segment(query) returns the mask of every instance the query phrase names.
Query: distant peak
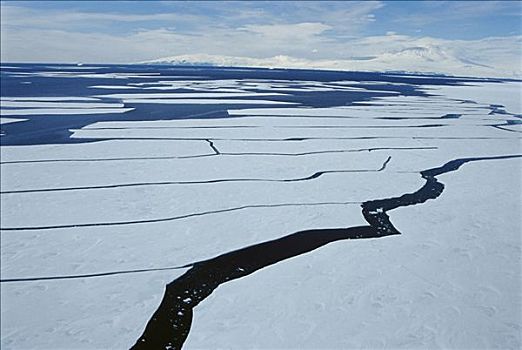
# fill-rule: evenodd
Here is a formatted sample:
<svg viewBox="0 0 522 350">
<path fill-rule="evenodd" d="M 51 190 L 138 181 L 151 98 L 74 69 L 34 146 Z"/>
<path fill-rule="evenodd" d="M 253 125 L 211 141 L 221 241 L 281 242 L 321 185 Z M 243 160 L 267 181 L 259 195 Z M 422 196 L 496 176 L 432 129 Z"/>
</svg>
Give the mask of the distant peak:
<svg viewBox="0 0 522 350">
<path fill-rule="evenodd" d="M 216 66 L 239 67 L 274 68 L 317 69 L 384 72 L 399 71 L 413 73 L 421 73 L 484 77 L 502 77 L 517 78 L 522 76 L 521 72 L 494 66 L 458 55 L 452 50 L 437 45 L 427 44 L 406 47 L 396 50 L 385 51 L 379 54 L 365 57 L 349 57 L 342 59 L 319 59 L 299 58 L 281 54 L 271 57 L 259 58 L 204 54 L 191 54 L 171 56 L 143 62 L 139 64 L 156 64 L 190 66 Z"/>
</svg>

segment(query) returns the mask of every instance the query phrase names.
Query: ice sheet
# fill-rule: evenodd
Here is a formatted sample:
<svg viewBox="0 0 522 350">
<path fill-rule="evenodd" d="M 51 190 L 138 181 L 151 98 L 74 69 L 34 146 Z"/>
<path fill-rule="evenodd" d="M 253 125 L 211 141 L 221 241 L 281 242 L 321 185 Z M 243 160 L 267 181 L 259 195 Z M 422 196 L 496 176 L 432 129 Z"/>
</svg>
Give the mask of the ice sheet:
<svg viewBox="0 0 522 350">
<path fill-rule="evenodd" d="M 1 147 L 1 234 L 1 279 L 55 277 L 51 280 L 1 283 L 1 346 L 6 349 L 130 348 L 163 297 L 164 287 L 187 269 L 153 270 L 178 267 L 307 229 L 365 226 L 360 206 L 362 201 L 403 195 L 418 190 L 425 182 L 419 172 L 458 158 L 522 153 L 517 115 L 503 114 L 493 104 L 503 104 L 507 112 L 518 113 L 520 84 L 475 83 L 461 86 L 429 86 L 430 96 L 386 96 L 348 106 L 329 108 L 308 108 L 287 104 L 269 108 L 228 109 L 229 118 L 144 121 L 102 121 L 74 131 L 75 141 L 94 138 L 102 142 Z M 223 284 L 194 309 L 194 320 L 185 348 L 452 348 L 520 348 L 521 311 L 521 159 L 470 162 L 457 171 L 438 176 L 445 189 L 439 198 L 387 212 L 402 235 L 380 239 L 340 241 L 265 268 L 249 276 Z M 80 73 L 71 68 L 69 72 L 42 72 L 53 77 L 121 79 L 157 79 L 128 85 L 105 83 L 101 86 L 161 89 L 193 89 L 191 93 L 113 94 L 104 97 L 143 103 L 237 103 L 279 102 L 267 100 L 228 99 L 233 96 L 260 96 L 258 88 L 272 95 L 286 91 L 329 91 L 345 84 L 346 91 L 362 91 L 356 82 L 325 82 L 251 79 L 193 80 L 174 81 L 162 75 L 123 73 Z M 30 97 L 2 97 L 10 106 L 60 104 L 85 108 L 54 108 L 4 109 L 9 113 L 73 114 L 78 113 L 125 112 L 131 108 L 89 108 L 104 102 L 94 96 Z"/>
<path fill-rule="evenodd" d="M 2 109 L 0 113 L 4 116 L 14 116 L 21 115 L 19 116 L 30 115 L 64 115 L 87 114 L 101 114 L 124 113 L 132 110 L 135 108 L 112 108 L 107 108 L 32 108 L 10 109 Z"/>
</svg>

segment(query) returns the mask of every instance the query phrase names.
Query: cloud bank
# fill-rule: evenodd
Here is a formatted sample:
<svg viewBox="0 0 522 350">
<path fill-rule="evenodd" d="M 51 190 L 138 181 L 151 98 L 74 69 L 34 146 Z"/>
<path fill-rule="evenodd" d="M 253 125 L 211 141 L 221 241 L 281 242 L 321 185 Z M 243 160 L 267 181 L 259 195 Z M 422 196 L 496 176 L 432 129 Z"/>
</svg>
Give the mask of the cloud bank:
<svg viewBox="0 0 522 350">
<path fill-rule="evenodd" d="M 2 3 L 1 20 L 2 27 L 1 58 L 3 62 L 56 62 L 131 63 L 149 61 L 160 63 L 206 63 L 215 65 L 360 70 L 382 71 L 390 70 L 498 77 L 522 77 L 521 59 L 522 39 L 520 31 L 501 36 L 483 35 L 477 38 L 443 38 L 425 34 L 427 28 L 436 28 L 441 16 L 424 13 L 407 13 L 394 10 L 390 4 L 376 1 L 362 2 L 249 2 L 191 3 L 166 2 L 162 12 L 131 12 L 113 11 L 97 12 L 74 9 L 38 9 Z M 511 19 L 510 7 L 503 3 L 448 3 L 444 5 L 429 3 L 422 4 L 454 19 L 457 11 L 462 24 L 480 22 L 489 14 L 496 11 Z M 412 31 L 413 23 L 420 28 Z"/>
</svg>

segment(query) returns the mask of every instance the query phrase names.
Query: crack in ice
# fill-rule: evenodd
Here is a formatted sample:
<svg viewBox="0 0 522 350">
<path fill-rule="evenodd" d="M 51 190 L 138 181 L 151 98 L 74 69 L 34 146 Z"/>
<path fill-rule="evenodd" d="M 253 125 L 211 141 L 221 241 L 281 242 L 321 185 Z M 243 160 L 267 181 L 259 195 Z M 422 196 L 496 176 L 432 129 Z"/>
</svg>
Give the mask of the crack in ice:
<svg viewBox="0 0 522 350">
<path fill-rule="evenodd" d="M 144 224 L 172 221 L 208 215 L 236 211 L 253 208 L 267 208 L 291 206 L 304 206 L 327 205 L 341 205 L 360 204 L 360 202 L 347 201 L 337 202 L 304 203 L 262 204 L 247 205 L 235 207 L 188 214 L 171 217 L 145 220 L 140 220 L 116 222 L 94 223 L 73 224 L 63 225 L 45 226 L 23 227 L 1 228 L 0 230 L 7 231 L 43 230 L 60 229 L 83 227 L 115 226 L 125 225 Z"/>
<path fill-rule="evenodd" d="M 194 185 L 231 182 L 278 182 L 282 183 L 306 181 L 316 179 L 325 174 L 342 173 L 355 173 L 378 172 L 384 171 L 391 158 L 392 157 L 388 157 L 379 169 L 349 169 L 317 171 L 311 175 L 304 177 L 285 179 L 264 179 L 260 178 L 226 179 L 219 179 L 196 181 L 173 181 L 151 182 L 119 184 L 90 186 L 67 187 L 59 188 L 46 188 L 40 189 L 18 190 L 0 192 L 2 194 L 11 194 L 32 193 L 49 192 L 72 191 L 121 188 L 130 187 L 155 186 L 180 185 Z"/>
<path fill-rule="evenodd" d="M 196 155 L 180 156 L 168 156 L 134 157 L 106 158 L 79 158 L 57 159 L 44 159 L 28 160 L 6 161 L 0 162 L 0 165 L 7 164 L 21 164 L 44 163 L 77 162 L 99 162 L 122 161 L 136 161 L 159 160 L 164 160 L 187 159 L 219 156 L 302 156 L 319 154 L 340 153 L 351 153 L 368 151 L 369 152 L 385 150 L 436 150 L 439 148 L 435 146 L 428 146 L 424 147 L 380 147 L 349 149 L 327 150 L 304 152 L 294 153 L 272 152 L 240 152 L 236 153 L 228 152 L 213 153 Z M 16 192 L 5 192 L 0 192 L 1 193 L 17 193 Z"/>
<path fill-rule="evenodd" d="M 436 176 L 457 170 L 465 163 L 475 161 L 517 158 L 522 155 L 506 155 L 502 156 L 466 158 L 453 160 L 440 167 L 429 169 L 419 172 L 426 182 L 418 191 L 391 198 L 367 201 L 362 204 L 363 215 L 370 226 L 364 226 L 330 229 L 319 229 L 302 231 L 271 241 L 265 242 L 227 253 L 211 259 L 194 263 L 190 270 L 166 286 L 165 294 L 158 308 L 148 322 L 143 333 L 131 349 L 181 349 L 189 333 L 193 316 L 193 308 L 211 294 L 220 284 L 243 277 L 263 268 L 295 256 L 309 252 L 337 240 L 377 238 L 401 234 L 390 221 L 386 211 L 401 207 L 423 203 L 430 199 L 434 199 L 441 195 L 445 185 L 437 181 Z"/>
</svg>

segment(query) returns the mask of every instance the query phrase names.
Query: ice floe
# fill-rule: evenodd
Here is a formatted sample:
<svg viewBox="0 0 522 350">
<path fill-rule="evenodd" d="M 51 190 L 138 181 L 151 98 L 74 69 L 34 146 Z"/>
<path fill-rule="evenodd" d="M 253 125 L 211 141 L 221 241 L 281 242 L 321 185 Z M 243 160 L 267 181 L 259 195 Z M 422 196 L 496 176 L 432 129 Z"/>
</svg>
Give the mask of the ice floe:
<svg viewBox="0 0 522 350">
<path fill-rule="evenodd" d="M 316 108 L 270 100 L 269 96 L 286 98 L 294 92 L 329 93 L 329 89 L 359 94 L 365 84 L 351 81 L 187 78 L 175 81 L 152 73 L 85 73 L 66 66 L 65 72 L 37 72 L 38 78 L 73 77 L 113 79 L 153 79 L 157 81 L 88 85 L 97 89 L 132 87 L 139 93 L 98 95 L 90 88 L 85 96 L 2 97 L 2 115 L 36 115 L 35 120 L 50 115 L 117 113 L 109 119 L 91 119 L 84 127 L 71 127 L 71 143 L 4 145 L 0 148 L 2 228 L 1 269 L 2 283 L 2 348 L 129 348 L 136 341 L 160 302 L 166 285 L 189 269 L 180 267 L 304 230 L 366 226 L 360 205 L 365 201 L 414 193 L 426 183 L 420 172 L 459 158 L 522 154 L 519 118 L 520 84 L 475 82 L 468 85 L 422 85 L 427 95 L 406 96 L 392 93 L 342 106 Z M 194 310 L 192 327 L 185 346 L 193 348 L 519 348 L 521 322 L 520 159 L 500 159 L 471 162 L 437 179 L 445 186 L 437 199 L 387 212 L 401 235 L 379 239 L 339 241 L 267 267 L 253 274 L 222 284 Z M 140 106 L 161 103 L 217 106 L 221 118 L 139 119 Z M 192 92 L 145 93 L 154 89 L 184 89 Z M 117 119 L 134 108 L 133 120 Z M 12 123 L 21 119 L 1 118 Z M 185 295 L 188 304 L 195 298 Z"/>
</svg>

